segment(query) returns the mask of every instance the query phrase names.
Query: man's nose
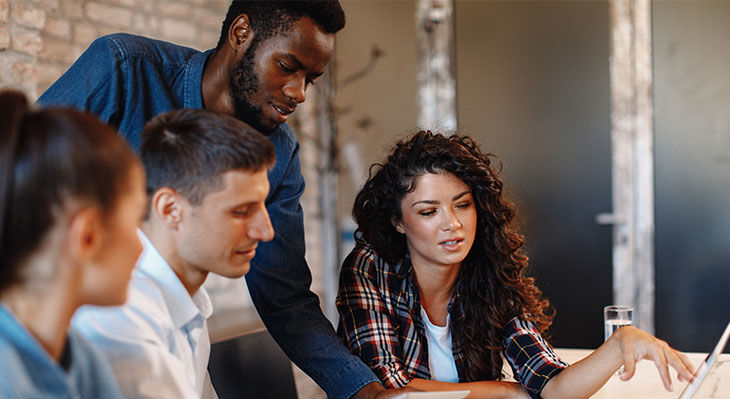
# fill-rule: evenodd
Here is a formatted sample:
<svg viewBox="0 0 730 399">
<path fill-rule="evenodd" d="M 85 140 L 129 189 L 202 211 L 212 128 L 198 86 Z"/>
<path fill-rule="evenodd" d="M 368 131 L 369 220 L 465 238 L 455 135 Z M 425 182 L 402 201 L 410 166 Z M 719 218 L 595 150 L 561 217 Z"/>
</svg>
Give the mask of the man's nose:
<svg viewBox="0 0 730 399">
<path fill-rule="evenodd" d="M 291 80 L 284 88 L 283 92 L 287 97 L 297 104 L 302 103 L 306 100 L 306 80 L 303 76 L 302 78 L 296 77 Z"/>
<path fill-rule="evenodd" d="M 262 204 L 262 209 L 258 213 L 253 222 L 250 226 L 249 234 L 249 238 L 265 242 L 269 241 L 273 239 L 275 233 L 272 225 L 270 219 L 268 212 Z"/>
</svg>

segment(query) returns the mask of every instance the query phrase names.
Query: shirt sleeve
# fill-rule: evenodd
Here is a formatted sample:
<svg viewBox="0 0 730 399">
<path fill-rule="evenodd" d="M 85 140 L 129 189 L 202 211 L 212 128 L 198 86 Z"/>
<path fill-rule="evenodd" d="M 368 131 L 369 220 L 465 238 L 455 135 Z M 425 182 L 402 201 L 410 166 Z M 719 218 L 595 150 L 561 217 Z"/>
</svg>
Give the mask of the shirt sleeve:
<svg viewBox="0 0 730 399">
<path fill-rule="evenodd" d="M 161 399 L 172 398 L 195 398 L 200 397 L 193 386 L 194 379 L 190 378 L 187 367 L 182 360 L 170 352 L 169 346 L 155 329 L 139 315 L 123 307 L 101 309 L 93 308 L 79 309 L 73 320 L 73 327 L 100 352 L 111 367 L 124 397 L 129 398 Z"/>
<path fill-rule="evenodd" d="M 378 380 L 364 363 L 350 353 L 336 334 L 332 326 L 321 311 L 318 298 L 310 289 L 312 277 L 304 256 L 305 252 L 302 209 L 299 200 L 305 188 L 298 155 L 298 142 L 288 152 L 277 149 L 277 164 L 282 163 L 281 169 L 277 171 L 278 164 L 271 173 L 282 173 L 269 179 L 280 182 L 275 188 L 272 182 L 272 191 L 266 204 L 275 233 L 274 240 L 260 243 L 246 279 L 253 302 L 268 330 L 287 355 L 325 391 L 329 398 L 349 398 L 366 385 Z"/>
<path fill-rule="evenodd" d="M 550 346 L 543 338 L 534 324 L 516 317 L 508 322 L 505 328 L 505 338 L 503 344 L 505 357 L 513 370 L 515 379 L 520 382 L 530 395 L 534 398 L 539 398 L 542 390 L 549 381 L 569 365 L 559 359 Z"/>
<path fill-rule="evenodd" d="M 374 372 L 386 388 L 399 388 L 408 384 L 412 378 L 408 376 L 402 363 L 403 353 L 398 336 L 393 327 L 381 288 L 372 273 L 375 267 L 373 258 L 355 250 L 345 261 L 341 271 L 337 307 L 341 317 L 340 324 L 348 346 L 353 353 L 361 358 Z"/>
<path fill-rule="evenodd" d="M 114 374 L 108 363 L 100 353 L 87 341 L 72 328 L 68 332 L 69 344 L 71 348 L 71 358 L 72 366 L 69 374 L 71 379 L 74 381 L 79 393 L 82 398 L 96 398 L 123 399 L 124 397 L 121 392 Z"/>
<path fill-rule="evenodd" d="M 125 66 L 122 52 L 116 43 L 108 36 L 97 38 L 59 79 L 50 86 L 38 99 L 38 103 L 43 106 L 50 106 L 55 105 L 72 107 L 82 110 L 90 111 L 103 121 L 118 129 L 122 112 L 120 108 L 124 97 L 124 86 L 122 70 Z"/>
</svg>

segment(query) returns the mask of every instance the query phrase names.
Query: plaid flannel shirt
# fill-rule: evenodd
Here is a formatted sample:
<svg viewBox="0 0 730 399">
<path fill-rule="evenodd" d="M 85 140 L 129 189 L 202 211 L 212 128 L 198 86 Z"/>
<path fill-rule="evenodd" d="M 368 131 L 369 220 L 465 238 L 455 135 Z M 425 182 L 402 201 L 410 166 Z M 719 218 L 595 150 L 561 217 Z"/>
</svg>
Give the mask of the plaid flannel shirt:
<svg viewBox="0 0 730 399">
<path fill-rule="evenodd" d="M 345 260 L 341 271 L 337 307 L 340 314 L 340 332 L 350 350 L 365 362 L 388 388 L 398 388 L 406 385 L 414 378 L 430 379 L 425 331 L 420 312 L 417 283 L 408 257 L 396 265 L 391 265 L 378 256 L 367 246 L 357 246 Z M 568 366 L 558 358 L 533 323 L 515 317 L 504 326 L 503 354 L 513 370 L 515 379 L 520 382 L 533 398 L 539 398 L 542 390 L 549 380 Z M 453 354 L 460 382 L 467 382 L 463 379 L 465 366 L 463 356 L 454 341 Z"/>
</svg>

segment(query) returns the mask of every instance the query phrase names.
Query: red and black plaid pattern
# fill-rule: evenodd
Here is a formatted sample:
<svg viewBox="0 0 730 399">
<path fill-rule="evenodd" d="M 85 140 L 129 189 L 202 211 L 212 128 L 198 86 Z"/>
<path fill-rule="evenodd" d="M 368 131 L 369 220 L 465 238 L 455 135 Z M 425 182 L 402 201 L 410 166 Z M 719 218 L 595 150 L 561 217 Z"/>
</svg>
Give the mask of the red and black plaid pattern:
<svg viewBox="0 0 730 399">
<path fill-rule="evenodd" d="M 365 362 L 388 388 L 398 388 L 406 385 L 414 378 L 430 379 L 428 356 L 424 325 L 420 315 L 420 305 L 415 277 L 408 257 L 397 265 L 391 265 L 375 254 L 371 248 L 358 246 L 346 258 L 341 271 L 337 305 L 340 315 L 340 332 L 351 351 Z M 532 323 L 515 318 L 505 326 L 504 355 L 514 372 L 515 377 L 533 397 L 538 398 L 540 392 L 547 382 L 567 366 L 555 354 Z M 463 357 L 454 344 L 454 357 L 457 371 L 461 381 L 463 374 Z"/>
</svg>

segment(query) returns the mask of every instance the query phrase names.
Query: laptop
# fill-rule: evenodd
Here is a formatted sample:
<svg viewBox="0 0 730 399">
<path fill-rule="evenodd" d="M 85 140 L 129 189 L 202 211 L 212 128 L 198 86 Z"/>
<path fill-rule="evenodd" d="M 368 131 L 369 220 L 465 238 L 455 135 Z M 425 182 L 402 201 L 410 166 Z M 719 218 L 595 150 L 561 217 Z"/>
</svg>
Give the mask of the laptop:
<svg viewBox="0 0 730 399">
<path fill-rule="evenodd" d="M 727 344 L 730 334 L 730 322 L 729 322 L 714 349 L 705 359 L 701 364 L 695 373 L 693 381 L 688 384 L 682 393 L 679 399 L 688 399 L 692 398 L 707 374 L 715 363 Z"/>
</svg>

